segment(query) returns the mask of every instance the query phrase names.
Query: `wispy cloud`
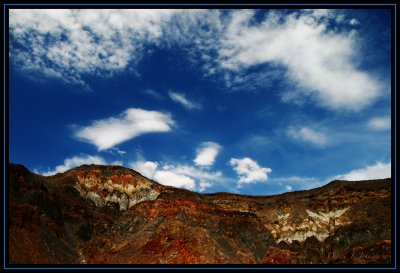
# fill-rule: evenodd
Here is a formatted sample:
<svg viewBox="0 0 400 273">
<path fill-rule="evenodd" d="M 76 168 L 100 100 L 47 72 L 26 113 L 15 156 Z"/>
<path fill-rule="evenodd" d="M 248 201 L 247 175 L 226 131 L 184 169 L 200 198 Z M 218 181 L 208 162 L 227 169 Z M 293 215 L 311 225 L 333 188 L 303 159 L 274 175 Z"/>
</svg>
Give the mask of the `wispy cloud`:
<svg viewBox="0 0 400 273">
<path fill-rule="evenodd" d="M 320 147 L 324 147 L 328 142 L 328 139 L 326 135 L 322 132 L 320 132 L 314 129 L 306 127 L 297 128 L 291 127 L 288 128 L 287 134 L 294 139 L 304 141 Z"/>
<path fill-rule="evenodd" d="M 321 181 L 313 177 L 288 176 L 290 177 L 276 177 L 270 178 L 269 183 L 271 184 L 283 186 L 281 192 L 294 190 L 306 190 L 318 187 L 330 182 L 331 181 Z"/>
<path fill-rule="evenodd" d="M 273 171 L 269 168 L 264 168 L 259 166 L 257 162 L 248 157 L 239 159 L 231 158 L 228 164 L 233 167 L 233 168 L 239 177 L 238 186 L 240 186 L 245 183 L 252 183 L 266 181 L 268 178 L 268 173 Z"/>
<path fill-rule="evenodd" d="M 164 98 L 161 94 L 151 89 L 146 89 L 142 91 L 143 93 L 148 95 L 158 100 L 163 100 Z"/>
<path fill-rule="evenodd" d="M 99 75 L 107 77 L 124 70 L 129 64 L 137 62 L 141 59 L 143 54 L 142 50 L 145 43 L 153 43 L 162 36 L 162 26 L 168 22 L 173 14 L 178 11 L 163 9 L 159 10 L 125 9 L 114 10 L 108 9 L 19 9 L 10 9 L 10 33 L 12 40 L 10 47 L 13 62 L 22 70 L 32 73 L 39 73 L 50 78 L 56 78 L 75 85 L 87 86 L 83 79 L 82 75 Z"/>
<path fill-rule="evenodd" d="M 192 101 L 190 101 L 186 98 L 185 94 L 171 91 L 169 91 L 169 95 L 171 99 L 175 102 L 180 104 L 184 107 L 189 110 L 201 109 L 202 108 L 200 104 Z"/>
<path fill-rule="evenodd" d="M 215 43 L 215 39 L 222 28 L 221 12 L 217 10 L 155 9 L 10 9 L 10 49 L 13 64 L 28 74 L 37 73 L 48 78 L 55 78 L 72 85 L 78 85 L 87 89 L 91 88 L 83 79 L 88 75 L 104 77 L 110 77 L 123 71 L 129 66 L 135 68 L 139 61 L 147 55 L 146 45 L 155 45 L 159 48 L 167 48 L 179 45 L 191 49 L 186 51 L 189 58 L 210 61 L 208 55 L 203 53 L 213 50 L 209 47 Z M 204 71 L 215 71 L 214 67 L 210 66 Z M 192 44 L 197 46 L 187 46 Z"/>
<path fill-rule="evenodd" d="M 371 128 L 375 130 L 390 130 L 391 128 L 391 118 L 389 117 L 375 117 L 377 118 L 372 118 L 370 121 L 369 119 L 368 126 Z"/>
<path fill-rule="evenodd" d="M 126 151 L 118 149 L 119 148 L 114 147 L 108 150 L 108 152 L 110 152 L 112 154 L 119 154 L 117 155 L 122 156 L 126 154 Z"/>
<path fill-rule="evenodd" d="M 269 12 L 265 20 L 256 24 L 252 23 L 256 12 L 252 10 L 239 10 L 233 12 L 226 24 L 226 30 L 221 37 L 218 50 L 220 67 L 234 73 L 265 63 L 279 63 L 287 68 L 287 77 L 294 82 L 300 95 L 310 97 L 321 106 L 333 109 L 359 110 L 370 103 L 380 95 L 380 85 L 377 80 L 366 72 L 360 70 L 354 64 L 354 59 L 359 58 L 356 45 L 356 41 L 352 33 L 328 31 L 329 20 L 335 20 L 334 12 L 318 12 L 318 17 L 313 10 L 296 12 L 285 14 L 274 11 Z"/>
<path fill-rule="evenodd" d="M 291 97 L 286 91 L 282 93 L 286 101 L 298 101 L 295 97 L 306 97 L 321 107 L 336 109 L 359 110 L 371 103 L 381 94 L 381 83 L 370 74 L 355 65 L 361 57 L 358 50 L 358 39 L 356 31 L 331 30 L 330 23 L 356 25 L 360 23 L 354 18 L 347 20 L 339 11 L 319 9 L 315 10 L 298 10 L 288 13 L 277 11 L 270 11 L 266 14 L 265 19 L 255 24 L 256 10 L 236 10 L 232 11 L 206 10 L 111 10 L 107 9 L 97 10 L 76 9 L 72 10 L 37 10 L 11 9 L 10 14 L 10 51 L 13 63 L 27 74 L 38 73 L 50 78 L 56 78 L 71 84 L 87 86 L 83 79 L 87 75 L 108 77 L 125 70 L 131 63 L 134 67 L 146 54 L 146 45 L 151 44 L 163 48 L 182 46 L 191 61 L 202 67 L 205 75 L 219 75 L 232 90 L 236 83 L 250 87 L 267 81 L 263 76 L 272 69 L 266 69 L 255 75 L 247 72 L 253 67 L 263 64 L 284 68 L 286 77 L 294 86 Z M 199 109 L 200 105 L 190 101 L 182 94 L 172 92 L 172 98 L 188 109 Z M 282 73 L 266 77 L 282 77 Z"/>
<path fill-rule="evenodd" d="M 389 178 L 391 177 L 391 162 L 387 163 L 377 162 L 376 164 L 371 166 L 367 166 L 364 168 L 353 170 L 348 173 L 336 176 L 335 179 L 346 180 L 354 181 L 378 179 Z"/>
<path fill-rule="evenodd" d="M 174 123 L 169 114 L 154 111 L 150 111 L 137 108 L 129 108 L 117 117 L 112 117 L 105 119 L 95 121 L 89 126 L 80 128 L 75 132 L 75 136 L 79 139 L 90 143 L 96 146 L 99 151 L 108 149 L 116 145 L 129 140 L 146 133 L 163 132 L 167 132 L 171 130 L 171 127 Z"/>
<path fill-rule="evenodd" d="M 65 159 L 63 164 L 61 165 L 56 166 L 53 170 L 42 172 L 39 171 L 42 175 L 47 176 L 53 175 L 57 173 L 61 173 L 66 171 L 72 168 L 85 164 L 99 164 L 103 165 L 108 163 L 103 159 L 104 158 L 98 156 L 84 155 L 78 155 L 80 156 L 76 156 L 69 158 Z"/>
<path fill-rule="evenodd" d="M 284 147 L 281 142 L 282 138 L 281 137 L 276 135 L 276 132 L 270 132 L 272 131 L 268 132 L 265 132 L 261 134 L 250 134 L 239 142 L 239 148 L 244 152 L 252 151 L 253 152 L 269 152 L 273 151 L 282 150 Z"/>
<path fill-rule="evenodd" d="M 195 159 L 194 160 L 195 164 L 201 166 L 211 166 L 214 164 L 216 156 L 217 156 L 221 148 L 221 147 L 218 143 L 212 142 L 205 142 L 201 144 L 201 146 L 196 151 L 197 154 Z"/>
</svg>

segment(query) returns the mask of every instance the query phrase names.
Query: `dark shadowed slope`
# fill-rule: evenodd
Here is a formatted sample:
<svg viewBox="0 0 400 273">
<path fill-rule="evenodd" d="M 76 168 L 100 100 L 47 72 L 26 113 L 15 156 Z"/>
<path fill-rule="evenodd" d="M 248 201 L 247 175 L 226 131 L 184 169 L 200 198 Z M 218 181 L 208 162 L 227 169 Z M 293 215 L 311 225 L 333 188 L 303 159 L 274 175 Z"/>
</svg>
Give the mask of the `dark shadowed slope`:
<svg viewBox="0 0 400 273">
<path fill-rule="evenodd" d="M 32 173 L 21 165 L 9 164 L 9 263 L 14 264 L 153 264 L 204 264 L 217 263 L 312 264 L 341 263 L 370 264 L 391 262 L 391 179 L 354 182 L 336 181 L 317 189 L 289 193 L 273 196 L 247 196 L 224 193 L 200 194 L 181 189 L 161 185 L 132 170 L 116 166 L 84 165 L 54 176 L 45 177 Z"/>
</svg>

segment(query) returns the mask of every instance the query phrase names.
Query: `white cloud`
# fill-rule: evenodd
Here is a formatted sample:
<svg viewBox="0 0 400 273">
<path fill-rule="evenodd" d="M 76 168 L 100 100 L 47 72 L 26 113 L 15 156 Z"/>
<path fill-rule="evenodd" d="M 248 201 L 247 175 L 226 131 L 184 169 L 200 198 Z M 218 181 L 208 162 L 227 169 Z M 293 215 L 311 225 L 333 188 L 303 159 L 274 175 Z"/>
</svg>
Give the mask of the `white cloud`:
<svg viewBox="0 0 400 273">
<path fill-rule="evenodd" d="M 201 109 L 201 105 L 197 103 L 189 101 L 186 97 L 185 94 L 176 92 L 169 91 L 169 95 L 171 99 L 175 102 L 180 104 L 184 107 L 189 110 L 197 109 Z"/>
<path fill-rule="evenodd" d="M 64 164 L 56 166 L 53 170 L 41 173 L 42 175 L 47 176 L 53 175 L 57 173 L 61 173 L 66 171 L 72 168 L 85 164 L 96 164 L 103 165 L 108 163 L 103 159 L 104 158 L 98 156 L 84 155 L 79 155 L 81 156 L 75 156 L 64 160 Z M 119 163 L 120 162 L 116 162 L 112 164 Z"/>
<path fill-rule="evenodd" d="M 349 24 L 353 26 L 360 25 L 360 23 L 357 19 L 353 18 L 349 21 Z"/>
<path fill-rule="evenodd" d="M 137 108 L 129 108 L 118 117 L 111 117 L 106 119 L 94 121 L 90 126 L 84 127 L 79 129 L 75 132 L 75 136 L 79 139 L 90 143 L 96 145 L 99 151 L 108 149 L 118 144 L 136 137 L 142 134 L 154 132 L 167 132 L 171 130 L 171 127 L 174 123 L 169 114 L 167 114 L 155 111 L 150 111 Z"/>
<path fill-rule="evenodd" d="M 290 191 L 292 190 L 292 186 L 288 185 L 287 184 L 286 188 L 289 192 Z"/>
<path fill-rule="evenodd" d="M 155 43 L 162 35 L 162 26 L 168 23 L 174 13 L 179 11 L 164 9 L 157 10 L 133 9 L 121 9 L 117 10 L 107 9 L 58 9 L 54 10 L 48 9 L 10 9 L 10 34 L 13 40 L 10 49 L 14 62 L 19 68 L 28 72 L 41 73 L 47 77 L 61 79 L 71 84 L 86 85 L 81 76 L 87 74 L 109 76 L 126 68 L 128 64 L 138 62 L 143 54 L 143 45 L 147 43 Z"/>
<path fill-rule="evenodd" d="M 390 130 L 391 128 L 391 118 L 389 117 L 377 117 L 372 119 L 368 122 L 368 126 L 373 129 L 376 130 Z"/>
<path fill-rule="evenodd" d="M 165 98 L 159 93 L 151 89 L 147 89 L 142 91 L 143 93 L 153 97 L 154 98 L 158 100 L 161 100 Z"/>
<path fill-rule="evenodd" d="M 327 21 L 315 17 L 311 12 L 295 13 L 284 15 L 277 12 L 272 12 L 259 24 L 252 23 L 256 11 L 248 10 L 240 10 L 232 13 L 218 45 L 219 63 L 221 68 L 235 72 L 246 70 L 253 66 L 266 63 L 283 65 L 287 70 L 287 76 L 296 84 L 302 95 L 310 97 L 322 106 L 334 109 L 358 110 L 372 102 L 380 93 L 379 83 L 370 75 L 358 69 L 354 64 L 354 60 L 358 58 L 354 37 L 349 33 L 339 33 L 329 30 Z M 325 12 L 318 12 L 318 16 L 325 16 Z"/>
<path fill-rule="evenodd" d="M 168 185 L 179 187 L 183 187 L 190 190 L 194 190 L 202 192 L 208 187 L 212 187 L 212 183 L 209 181 L 217 182 L 222 180 L 222 172 L 210 172 L 198 169 L 192 166 L 187 165 L 171 164 L 164 164 L 161 171 L 157 171 L 155 175 L 155 180 L 161 183 Z M 180 179 L 175 181 L 169 179 L 167 182 L 167 177 L 173 177 Z M 201 181 L 198 187 L 196 181 Z M 191 181 L 195 182 L 193 185 Z"/>
<path fill-rule="evenodd" d="M 50 9 L 10 9 L 10 52 L 13 58 L 10 58 L 17 67 L 29 74 L 38 73 L 49 78 L 56 78 L 69 84 L 78 85 L 88 88 L 83 76 L 90 75 L 108 77 L 120 72 L 130 66 L 134 68 L 141 59 L 148 54 L 147 46 L 162 48 L 170 48 L 179 45 L 187 49 L 189 58 L 195 58 L 192 53 L 197 49 L 202 60 L 206 62 L 208 55 L 203 52 L 208 52 L 222 26 L 220 17 L 221 13 L 217 10 L 171 9 Z M 209 67 L 210 72 L 216 68 Z"/>
<path fill-rule="evenodd" d="M 335 109 L 359 110 L 369 104 L 380 95 L 381 85 L 376 79 L 356 65 L 362 57 L 358 51 L 357 38 L 354 32 L 339 31 L 330 27 L 330 21 L 339 24 L 356 22 L 354 18 L 345 22 L 340 11 L 327 9 L 301 10 L 286 13 L 275 10 L 267 12 L 264 20 L 255 23 L 256 10 L 237 10 L 231 11 L 209 10 L 159 10 L 129 9 L 115 10 L 105 9 L 59 10 L 35 9 L 31 10 L 14 9 L 10 11 L 10 60 L 28 75 L 39 73 L 48 77 L 62 80 L 70 84 L 87 86 L 83 79 L 85 75 L 108 77 L 125 70 L 131 63 L 133 68 L 146 54 L 146 46 L 150 45 L 162 48 L 183 47 L 190 60 L 202 66 L 205 75 L 220 75 L 225 79 L 228 88 L 235 89 L 231 84 L 250 82 L 247 86 L 254 85 L 257 78 L 249 75 L 248 69 L 261 64 L 269 64 L 277 69 L 285 68 L 287 78 L 295 85 L 293 89 L 294 95 L 310 98 L 320 106 Z M 181 94 L 175 92 L 174 99 L 188 109 L 198 109 L 201 105 L 191 102 Z M 260 82 L 266 84 L 264 77 L 258 77 Z M 268 73 L 271 68 L 257 74 Z"/>
<path fill-rule="evenodd" d="M 163 167 L 164 170 L 172 171 L 178 174 L 189 176 L 196 179 L 206 181 L 206 180 L 213 181 L 220 181 L 223 179 L 222 174 L 220 171 L 215 172 L 211 172 L 196 168 L 196 167 L 188 165 L 170 164 L 165 164 Z"/>
<path fill-rule="evenodd" d="M 195 190 L 196 186 L 196 184 L 194 180 L 188 176 L 182 175 L 177 174 L 171 171 L 168 171 L 160 170 L 156 172 L 154 179 L 164 185 L 172 186 L 181 188 L 185 188 L 189 190 Z"/>
<path fill-rule="evenodd" d="M 140 173 L 144 176 L 150 179 L 154 179 L 157 169 L 159 165 L 157 162 L 145 161 L 137 161 L 130 164 L 130 167 Z"/>
<path fill-rule="evenodd" d="M 365 167 L 366 168 L 357 169 L 350 172 L 346 174 L 340 175 L 335 177 L 335 179 L 346 180 L 354 181 L 378 179 L 389 178 L 391 177 L 391 163 L 386 163 L 378 162 L 374 165 Z"/>
<path fill-rule="evenodd" d="M 313 144 L 317 146 L 323 147 L 324 146 L 328 143 L 328 139 L 326 135 L 323 133 L 307 127 L 296 128 L 290 127 L 287 132 L 290 137 Z"/>
<path fill-rule="evenodd" d="M 273 172 L 270 168 L 264 168 L 259 166 L 257 162 L 250 158 L 246 157 L 241 159 L 231 158 L 228 165 L 232 166 L 235 171 L 239 177 L 238 186 L 244 183 L 252 183 L 264 181 L 268 179 L 267 173 Z"/>
<path fill-rule="evenodd" d="M 204 142 L 196 151 L 197 154 L 195 159 L 194 160 L 195 164 L 201 166 L 211 166 L 214 164 L 216 156 L 217 156 L 221 148 L 222 147 L 218 144 L 214 142 Z"/>
<path fill-rule="evenodd" d="M 184 188 L 201 192 L 207 188 L 212 186 L 214 182 L 219 182 L 224 179 L 221 172 L 210 172 L 198 169 L 192 166 L 186 165 L 161 163 L 149 161 L 140 160 L 129 164 L 129 166 L 143 175 L 162 184 L 177 187 Z M 199 184 L 196 182 L 200 181 Z"/>
</svg>

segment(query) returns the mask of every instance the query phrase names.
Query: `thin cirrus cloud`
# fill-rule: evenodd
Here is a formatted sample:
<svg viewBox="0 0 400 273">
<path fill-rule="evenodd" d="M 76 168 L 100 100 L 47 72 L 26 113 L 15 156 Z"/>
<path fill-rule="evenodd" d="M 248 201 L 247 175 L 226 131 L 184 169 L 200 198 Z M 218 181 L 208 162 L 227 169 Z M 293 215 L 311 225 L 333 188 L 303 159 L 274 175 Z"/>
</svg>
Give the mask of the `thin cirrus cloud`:
<svg viewBox="0 0 400 273">
<path fill-rule="evenodd" d="M 370 121 L 369 119 L 368 126 L 371 128 L 375 130 L 390 130 L 391 128 L 391 118 L 389 117 L 375 117 L 377 118 L 372 118 Z"/>
<path fill-rule="evenodd" d="M 328 143 L 328 139 L 326 135 L 324 133 L 308 127 L 294 128 L 296 127 L 289 127 L 287 134 L 294 139 L 313 144 L 314 145 L 319 147 L 323 147 L 327 145 Z"/>
<path fill-rule="evenodd" d="M 214 164 L 216 156 L 217 156 L 221 148 L 221 147 L 218 143 L 212 142 L 205 142 L 201 144 L 201 145 L 196 151 L 196 157 L 194 160 L 195 164 L 201 166 L 211 166 Z"/>
<path fill-rule="evenodd" d="M 286 190 L 306 190 L 318 187 L 323 185 L 331 180 L 323 182 L 313 177 L 288 176 L 290 177 L 275 177 L 270 179 L 270 184 L 274 184 L 279 185 L 282 187 L 280 192 L 284 192 L 286 188 Z"/>
<path fill-rule="evenodd" d="M 241 187 L 242 184 L 249 183 L 253 183 L 265 181 L 268 179 L 268 173 L 272 172 L 271 168 L 266 168 L 259 166 L 257 162 L 248 157 L 239 159 L 235 158 L 231 158 L 228 164 L 233 167 L 234 170 L 237 174 L 239 176 L 238 187 Z"/>
<path fill-rule="evenodd" d="M 202 108 L 200 104 L 196 102 L 190 101 L 186 98 L 185 94 L 177 92 L 169 91 L 169 96 L 174 102 L 179 104 L 183 106 L 185 108 L 189 110 L 197 110 Z"/>
<path fill-rule="evenodd" d="M 364 168 L 353 170 L 348 173 L 341 175 L 336 176 L 335 179 L 347 180 L 352 181 L 368 180 L 377 179 L 390 178 L 391 176 L 391 162 L 387 163 L 377 162 L 375 165 L 367 166 Z"/>
<path fill-rule="evenodd" d="M 116 145 L 134 138 L 140 135 L 148 133 L 165 132 L 169 132 L 174 124 L 174 121 L 169 114 L 155 111 L 151 111 L 138 108 L 129 108 L 117 117 L 112 117 L 105 119 L 94 121 L 91 125 L 80 128 L 75 132 L 75 137 L 80 140 L 96 145 L 99 151 L 109 149 Z"/>
</svg>

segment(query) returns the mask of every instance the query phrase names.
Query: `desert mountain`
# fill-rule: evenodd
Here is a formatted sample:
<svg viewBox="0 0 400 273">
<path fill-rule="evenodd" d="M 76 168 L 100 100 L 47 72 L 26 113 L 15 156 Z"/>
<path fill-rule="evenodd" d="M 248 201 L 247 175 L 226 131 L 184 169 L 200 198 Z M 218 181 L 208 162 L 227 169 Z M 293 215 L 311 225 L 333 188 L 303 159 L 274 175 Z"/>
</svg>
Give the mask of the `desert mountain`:
<svg viewBox="0 0 400 273">
<path fill-rule="evenodd" d="M 53 176 L 46 177 L 32 173 L 22 165 L 8 164 L 8 254 L 10 264 L 321 264 L 390 264 L 391 257 L 391 179 L 363 181 L 335 181 L 314 190 L 293 192 L 272 196 L 248 196 L 225 193 L 201 194 L 159 184 L 146 178 L 136 171 L 118 166 L 84 165 Z"/>
</svg>

